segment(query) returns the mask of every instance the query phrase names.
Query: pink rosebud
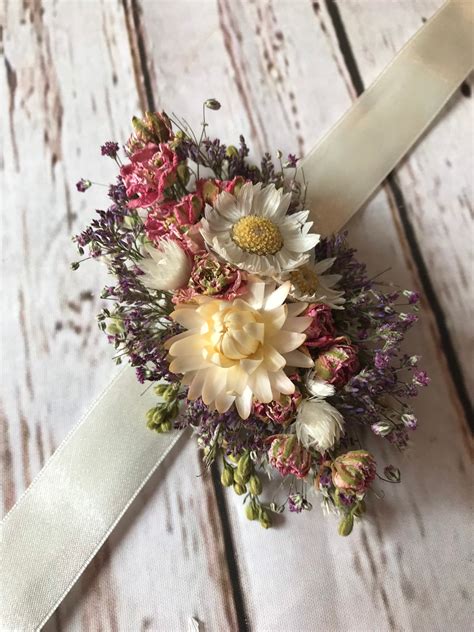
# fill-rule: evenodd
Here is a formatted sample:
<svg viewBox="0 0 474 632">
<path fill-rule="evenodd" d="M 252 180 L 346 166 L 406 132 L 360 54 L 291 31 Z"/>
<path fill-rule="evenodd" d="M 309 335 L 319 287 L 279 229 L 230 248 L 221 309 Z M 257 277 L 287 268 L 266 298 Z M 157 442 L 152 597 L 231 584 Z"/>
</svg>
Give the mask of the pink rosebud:
<svg viewBox="0 0 474 632">
<path fill-rule="evenodd" d="M 194 263 L 189 282 L 188 287 L 178 291 L 172 299 L 174 303 L 190 302 L 195 296 L 202 295 L 210 296 L 226 300 L 232 300 L 246 291 L 246 274 L 240 270 L 218 259 L 210 253 L 206 252 L 195 255 L 194 259 Z"/>
<path fill-rule="evenodd" d="M 332 477 L 334 485 L 339 489 L 349 490 L 358 494 L 364 494 L 367 490 L 374 479 L 376 474 L 376 464 L 372 455 L 366 451 L 362 450 L 350 451 L 336 458 L 332 464 Z"/>
<path fill-rule="evenodd" d="M 198 180 L 196 184 L 196 192 L 202 199 L 206 203 L 213 205 L 218 195 L 224 191 L 228 192 L 235 195 L 245 182 L 245 178 L 238 176 L 232 180 L 204 179 Z"/>
<path fill-rule="evenodd" d="M 311 348 L 320 348 L 328 346 L 334 338 L 335 334 L 335 327 L 332 315 L 332 310 L 328 305 L 320 303 L 310 305 L 303 314 L 312 318 L 312 322 L 305 332 L 307 337 L 305 345 Z"/>
<path fill-rule="evenodd" d="M 299 444 L 295 435 L 285 435 L 281 434 L 270 438 L 272 441 L 268 454 L 269 461 L 270 465 L 276 469 L 284 476 L 291 474 L 301 479 L 306 477 L 311 467 L 311 455 L 304 447 Z"/>
<path fill-rule="evenodd" d="M 253 411 L 256 416 L 265 422 L 272 422 L 284 426 L 288 425 L 295 416 L 299 405 L 302 399 L 302 395 L 297 388 L 294 393 L 290 395 L 282 395 L 280 400 L 274 400 L 269 403 L 254 402 Z"/>
<path fill-rule="evenodd" d="M 314 374 L 321 379 L 337 388 L 343 387 L 350 379 L 354 375 L 359 371 L 359 361 L 357 355 L 358 351 L 356 347 L 350 344 L 347 338 L 343 337 L 338 337 L 332 341 L 331 346 L 321 352 L 315 361 L 314 370 Z"/>
</svg>

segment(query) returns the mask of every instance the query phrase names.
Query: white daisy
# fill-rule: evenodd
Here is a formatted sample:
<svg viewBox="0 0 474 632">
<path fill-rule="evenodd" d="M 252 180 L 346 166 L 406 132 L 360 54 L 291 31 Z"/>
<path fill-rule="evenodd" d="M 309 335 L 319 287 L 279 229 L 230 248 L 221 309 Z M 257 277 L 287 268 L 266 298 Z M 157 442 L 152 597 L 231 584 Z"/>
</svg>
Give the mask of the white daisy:
<svg viewBox="0 0 474 632">
<path fill-rule="evenodd" d="M 261 182 L 255 185 L 247 182 L 235 196 L 227 192 L 220 193 L 213 207 L 206 206 L 201 232 L 209 247 L 228 262 L 249 272 L 266 276 L 273 276 L 297 268 L 309 260 L 311 251 L 319 241 L 320 236 L 309 232 L 313 222 L 307 222 L 309 211 L 300 211 L 290 215 L 287 214 L 292 195 L 284 192 L 272 185 L 262 188 Z"/>
<path fill-rule="evenodd" d="M 290 292 L 290 297 L 297 300 L 312 303 L 325 303 L 333 309 L 343 309 L 343 304 L 345 303 L 344 292 L 334 288 L 341 279 L 341 275 L 337 274 L 324 274 L 333 264 L 336 258 L 329 258 L 318 262 L 310 261 L 295 270 L 290 271 L 282 275 L 278 279 L 280 282 L 289 280 L 292 285 Z"/>
</svg>

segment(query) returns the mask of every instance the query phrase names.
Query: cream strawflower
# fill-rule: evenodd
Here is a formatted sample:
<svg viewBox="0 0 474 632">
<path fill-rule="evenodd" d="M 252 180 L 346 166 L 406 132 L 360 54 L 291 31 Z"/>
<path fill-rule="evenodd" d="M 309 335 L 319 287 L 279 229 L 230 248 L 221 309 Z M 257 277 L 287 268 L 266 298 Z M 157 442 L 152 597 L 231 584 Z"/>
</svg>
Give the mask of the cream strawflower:
<svg viewBox="0 0 474 632">
<path fill-rule="evenodd" d="M 287 216 L 291 197 L 289 193 L 283 194 L 282 190 L 270 185 L 263 188 L 261 184 L 245 183 L 235 196 L 225 191 L 219 194 L 213 207 L 206 206 L 201 232 L 209 247 L 227 261 L 242 269 L 259 275 L 272 276 L 298 267 L 309 260 L 309 253 L 319 241 L 320 236 L 309 232 L 313 222 L 307 222 L 309 211 L 300 211 Z"/>
<path fill-rule="evenodd" d="M 145 286 L 153 289 L 169 291 L 184 287 L 187 283 L 190 277 L 192 267 L 190 259 L 176 241 L 167 239 L 163 239 L 155 246 L 147 245 L 143 248 L 149 256 L 140 261 L 139 266 L 141 270 L 145 273 L 140 279 Z"/>
<path fill-rule="evenodd" d="M 286 280 L 291 281 L 292 287 L 291 286 L 290 296 L 295 299 L 312 303 L 325 303 L 333 309 L 342 309 L 345 302 L 343 291 L 334 289 L 334 286 L 341 280 L 341 275 L 337 274 L 324 274 L 333 264 L 336 258 L 329 258 L 318 262 L 310 261 L 297 269 L 284 274 L 279 277 L 280 282 Z"/>
<path fill-rule="evenodd" d="M 308 448 L 312 447 L 321 452 L 331 449 L 340 438 L 343 433 L 344 423 L 342 416 L 337 409 L 322 399 L 309 399 L 304 401 L 300 404 L 295 424 L 295 428 L 298 440 L 304 447 Z"/>
<path fill-rule="evenodd" d="M 306 338 L 304 332 L 312 319 L 298 316 L 307 306 L 303 303 L 284 304 L 291 285 L 286 283 L 276 289 L 274 284 L 267 284 L 259 280 L 254 280 L 248 284 L 248 293 L 242 298 L 226 301 L 203 296 L 193 298 L 196 303 L 179 305 L 170 316 L 187 330 L 170 339 L 166 344 L 169 350 L 170 370 L 175 373 L 184 374 L 183 383 L 189 385 L 188 398 L 192 400 L 201 397 L 205 404 L 221 413 L 227 411 L 234 402 L 241 417 L 245 419 L 249 416 L 253 400 L 265 403 L 278 399 L 281 394 L 290 395 L 295 391 L 295 386 L 285 373 L 284 368 L 295 367 L 311 367 L 313 363 L 310 357 L 298 349 Z"/>
</svg>

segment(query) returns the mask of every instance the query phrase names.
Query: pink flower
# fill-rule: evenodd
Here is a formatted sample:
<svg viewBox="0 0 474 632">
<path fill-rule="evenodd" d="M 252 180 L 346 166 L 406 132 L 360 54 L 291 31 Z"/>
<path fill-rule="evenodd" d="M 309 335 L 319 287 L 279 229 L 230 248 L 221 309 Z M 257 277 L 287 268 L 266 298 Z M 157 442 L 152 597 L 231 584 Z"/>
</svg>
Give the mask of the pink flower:
<svg viewBox="0 0 474 632">
<path fill-rule="evenodd" d="M 203 208 L 203 204 L 201 198 L 194 194 L 188 194 L 179 200 L 173 207 L 172 211 L 179 225 L 190 225 L 194 224 L 199 220 Z"/>
<path fill-rule="evenodd" d="M 320 353 L 316 360 L 314 366 L 314 375 L 337 388 L 343 387 L 349 380 L 354 375 L 358 372 L 360 366 L 357 354 L 358 350 L 355 346 L 351 345 L 347 338 L 343 337 L 339 337 L 334 339 L 329 347 Z"/>
<path fill-rule="evenodd" d="M 165 190 L 175 182 L 177 169 L 179 162 L 178 156 L 165 144 L 156 145 L 149 142 L 144 148 L 137 151 L 131 155 L 131 162 L 121 167 L 120 171 L 126 188 L 127 196 L 131 198 L 128 204 L 130 208 L 142 208 L 149 207 L 162 200 Z"/>
<path fill-rule="evenodd" d="M 213 255 L 207 252 L 203 252 L 195 256 L 194 263 L 189 282 L 188 287 L 178 291 L 172 300 L 176 303 L 190 302 L 195 296 L 202 295 L 210 296 L 226 300 L 233 300 L 238 296 L 243 294 L 246 290 L 245 280 L 247 275 L 240 270 L 219 260 Z"/>
<path fill-rule="evenodd" d="M 284 476 L 291 474 L 301 479 L 306 477 L 311 467 L 311 454 L 303 447 L 299 444 L 295 435 L 284 435 L 282 434 L 271 437 L 272 442 L 268 452 L 269 464 L 276 469 Z"/>
<path fill-rule="evenodd" d="M 307 337 L 305 344 L 307 347 L 316 348 L 326 347 L 334 339 L 335 333 L 335 327 L 332 315 L 332 310 L 328 305 L 320 303 L 309 305 L 304 315 L 309 316 L 313 319 L 311 324 L 305 332 Z"/>
<path fill-rule="evenodd" d="M 358 494 L 364 494 L 367 490 L 374 479 L 376 474 L 376 464 L 372 455 L 366 451 L 362 450 L 350 451 L 336 458 L 331 466 L 333 483 L 338 488 L 352 491 Z"/>
<path fill-rule="evenodd" d="M 259 418 L 265 422 L 272 422 L 284 426 L 288 425 L 292 420 L 295 417 L 297 409 L 302 400 L 302 396 L 299 390 L 296 388 L 294 393 L 290 395 L 282 395 L 279 400 L 274 400 L 267 404 L 259 402 L 255 402 L 253 406 L 253 413 Z"/>
</svg>

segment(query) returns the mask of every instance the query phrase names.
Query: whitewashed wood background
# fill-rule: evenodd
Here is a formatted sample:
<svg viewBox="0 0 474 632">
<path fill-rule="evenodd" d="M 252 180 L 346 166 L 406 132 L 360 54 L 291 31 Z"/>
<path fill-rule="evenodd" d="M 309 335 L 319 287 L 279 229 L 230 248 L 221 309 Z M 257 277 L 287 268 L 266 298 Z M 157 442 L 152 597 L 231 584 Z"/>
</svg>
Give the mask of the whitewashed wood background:
<svg viewBox="0 0 474 632">
<path fill-rule="evenodd" d="M 221 111 L 210 116 L 213 132 L 231 143 L 243 131 L 257 156 L 267 149 L 305 153 L 330 128 L 414 32 L 442 5 L 440 0 L 176 0 L 3 0 L 1 22 L 1 111 L 2 235 L 1 390 L 3 510 L 8 510 L 113 373 L 112 352 L 94 323 L 105 272 L 93 263 L 72 274 L 68 265 L 75 255 L 69 236 L 82 228 L 96 208 L 105 206 L 105 191 L 99 187 L 81 196 L 73 185 L 82 176 L 107 183 L 113 173 L 113 163 L 100 157 L 99 146 L 104 140 L 125 140 L 132 115 L 152 106 L 176 111 L 198 126 L 200 102 L 214 96 L 224 104 Z M 433 379 L 416 407 L 422 423 L 412 450 L 402 458 L 377 445 L 378 461 L 402 466 L 403 484 L 385 487 L 383 500 L 372 499 L 369 517 L 347 540 L 337 536 L 335 520 L 322 516 L 318 508 L 302 516 L 289 516 L 276 528 L 266 532 L 243 518 L 239 500 L 204 475 L 194 443 L 184 439 L 150 483 L 47 626 L 48 632 L 183 631 L 192 615 L 206 632 L 248 630 L 259 632 L 348 631 L 470 631 L 472 571 L 468 563 L 472 540 L 469 517 L 472 489 L 469 466 L 468 393 L 474 383 L 472 368 L 472 183 L 473 155 L 471 77 L 462 85 L 433 128 L 380 191 L 350 224 L 351 241 L 359 247 L 374 274 L 391 265 L 391 276 L 401 284 L 424 292 L 422 321 L 411 341 Z"/>
</svg>

